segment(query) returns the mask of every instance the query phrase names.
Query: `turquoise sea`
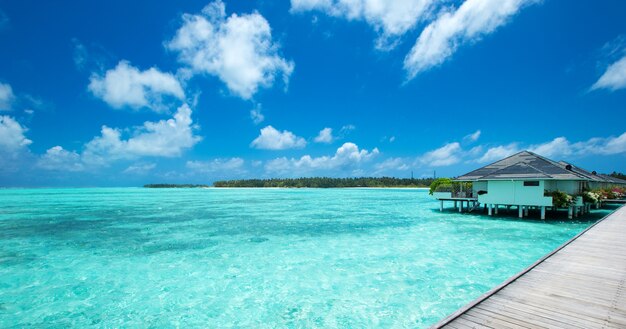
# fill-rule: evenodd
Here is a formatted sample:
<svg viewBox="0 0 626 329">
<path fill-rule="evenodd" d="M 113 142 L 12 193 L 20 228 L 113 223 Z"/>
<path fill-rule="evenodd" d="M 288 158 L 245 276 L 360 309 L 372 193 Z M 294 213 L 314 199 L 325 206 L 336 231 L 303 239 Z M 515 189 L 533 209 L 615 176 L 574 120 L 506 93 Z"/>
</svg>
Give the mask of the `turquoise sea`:
<svg viewBox="0 0 626 329">
<path fill-rule="evenodd" d="M 558 221 L 520 220 L 503 215 L 495 218 L 474 214 L 440 213 L 436 202 L 423 190 L 405 189 L 192 189 L 93 188 L 89 189 L 48 189 L 0 190 L 0 328 L 42 327 L 163 328 L 422 328 L 434 323 L 532 263 L 591 224 L 593 220 L 577 221 Z M 598 219 L 608 211 L 601 211 L 592 217 Z"/>
</svg>

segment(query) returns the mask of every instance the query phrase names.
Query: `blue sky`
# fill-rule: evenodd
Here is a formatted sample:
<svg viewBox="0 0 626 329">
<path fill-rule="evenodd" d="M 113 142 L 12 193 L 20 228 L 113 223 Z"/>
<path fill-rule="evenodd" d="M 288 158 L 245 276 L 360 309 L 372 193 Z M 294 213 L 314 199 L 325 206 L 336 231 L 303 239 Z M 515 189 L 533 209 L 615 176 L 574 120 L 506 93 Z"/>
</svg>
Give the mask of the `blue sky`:
<svg viewBox="0 0 626 329">
<path fill-rule="evenodd" d="M 598 172 L 626 171 L 626 26 L 624 1 L 492 0 L 440 1 L 426 0 L 399 0 L 183 1 L 115 1 L 100 2 L 70 1 L 48 2 L 0 1 L 0 186 L 130 186 L 153 182 L 208 183 L 218 179 L 261 177 L 338 176 L 417 176 L 454 176 L 526 148 L 557 160 L 564 159 Z"/>
</svg>

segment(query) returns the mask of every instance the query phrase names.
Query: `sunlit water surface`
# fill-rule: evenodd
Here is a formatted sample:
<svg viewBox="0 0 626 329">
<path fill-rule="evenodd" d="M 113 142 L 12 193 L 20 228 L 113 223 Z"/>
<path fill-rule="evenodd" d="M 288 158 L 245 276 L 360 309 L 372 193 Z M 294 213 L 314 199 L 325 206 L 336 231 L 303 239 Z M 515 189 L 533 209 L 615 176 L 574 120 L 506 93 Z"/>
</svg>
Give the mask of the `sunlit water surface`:
<svg viewBox="0 0 626 329">
<path fill-rule="evenodd" d="M 495 218 L 476 214 L 440 213 L 436 202 L 424 190 L 400 189 L 58 189 L 0 190 L 0 327 L 89 327 L 332 328 L 419 328 L 431 325 L 527 266 L 590 225 L 593 221 L 519 220 L 505 215 Z M 596 219 L 607 213 L 602 211 L 591 217 Z"/>
</svg>

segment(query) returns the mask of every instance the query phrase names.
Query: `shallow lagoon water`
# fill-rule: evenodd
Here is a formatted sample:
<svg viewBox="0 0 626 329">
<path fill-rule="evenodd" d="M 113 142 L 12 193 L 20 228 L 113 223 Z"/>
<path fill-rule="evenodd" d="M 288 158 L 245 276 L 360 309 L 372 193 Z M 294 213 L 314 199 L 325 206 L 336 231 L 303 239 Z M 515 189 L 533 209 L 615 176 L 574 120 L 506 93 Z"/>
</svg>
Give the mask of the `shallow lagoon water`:
<svg viewBox="0 0 626 329">
<path fill-rule="evenodd" d="M 587 227 L 609 211 L 600 211 L 586 221 L 532 220 L 438 211 L 438 204 L 423 190 L 405 189 L 93 189 L 50 189 L 0 190 L 0 328 L 33 326 L 54 327 L 150 327 L 271 328 L 426 328 L 534 262 Z"/>
</svg>

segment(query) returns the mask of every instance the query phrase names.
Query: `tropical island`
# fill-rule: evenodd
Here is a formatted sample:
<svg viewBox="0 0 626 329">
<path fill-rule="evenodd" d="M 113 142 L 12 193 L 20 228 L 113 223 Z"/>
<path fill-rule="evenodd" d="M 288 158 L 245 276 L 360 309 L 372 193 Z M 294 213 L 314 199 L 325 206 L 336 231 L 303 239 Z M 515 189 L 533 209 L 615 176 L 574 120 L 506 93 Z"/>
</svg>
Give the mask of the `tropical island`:
<svg viewBox="0 0 626 329">
<path fill-rule="evenodd" d="M 411 178 L 375 177 L 345 178 L 315 177 L 303 178 L 293 178 L 253 179 L 235 180 L 217 181 L 213 183 L 213 187 L 237 187 L 260 188 L 337 188 L 366 187 L 387 188 L 392 187 L 397 188 L 402 187 L 406 188 L 427 187 L 432 183 L 433 178 L 423 178 L 419 179 Z"/>
<path fill-rule="evenodd" d="M 147 188 L 208 188 L 209 186 L 210 185 L 198 184 L 165 184 L 159 183 L 161 184 L 147 184 L 142 187 Z"/>
</svg>

